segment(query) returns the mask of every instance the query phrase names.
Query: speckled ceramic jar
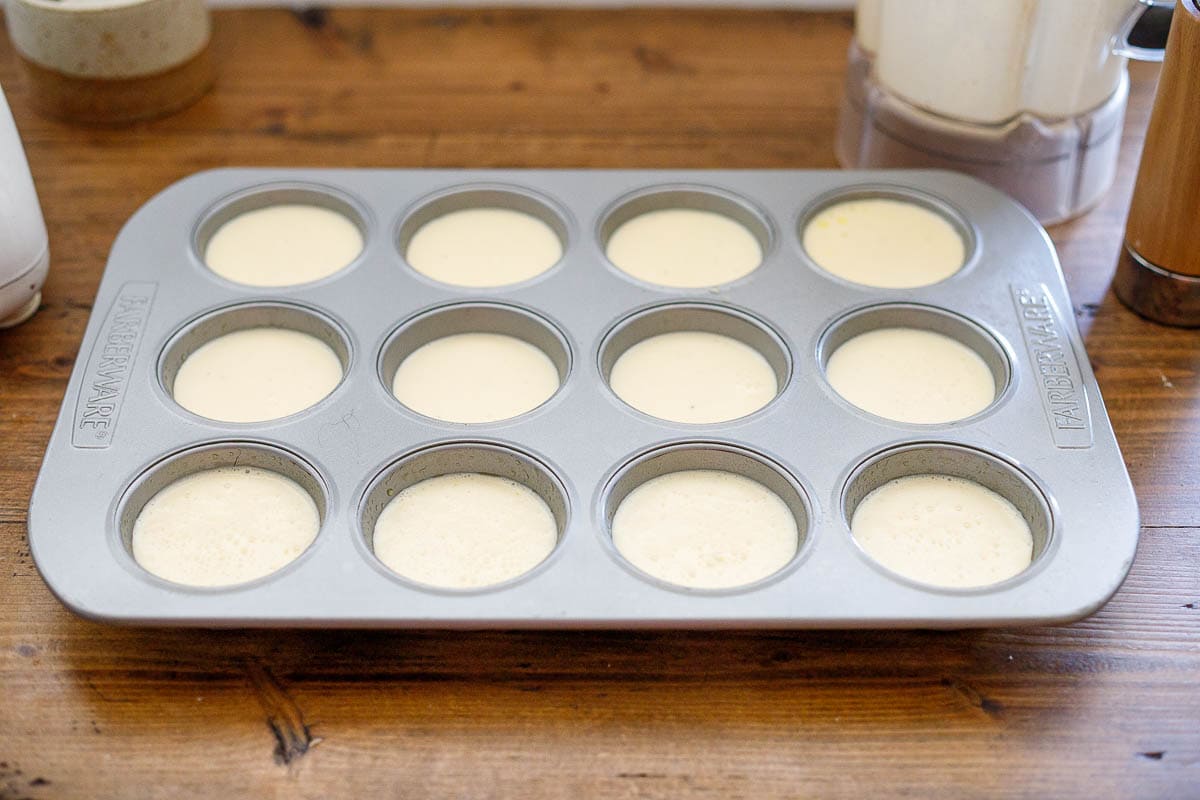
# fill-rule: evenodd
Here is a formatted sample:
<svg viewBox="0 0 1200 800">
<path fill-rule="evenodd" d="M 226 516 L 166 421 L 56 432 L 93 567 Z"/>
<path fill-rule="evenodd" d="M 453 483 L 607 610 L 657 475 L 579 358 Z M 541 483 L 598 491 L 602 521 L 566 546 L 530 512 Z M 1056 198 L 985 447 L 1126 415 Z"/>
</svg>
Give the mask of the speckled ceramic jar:
<svg viewBox="0 0 1200 800">
<path fill-rule="evenodd" d="M 26 69 L 36 107 L 46 115 L 82 122 L 117 123 L 163 115 L 191 104 L 211 86 L 215 75 L 209 55 L 210 17 L 202 0 L 10 0 L 5 11 L 9 33 Z"/>
</svg>

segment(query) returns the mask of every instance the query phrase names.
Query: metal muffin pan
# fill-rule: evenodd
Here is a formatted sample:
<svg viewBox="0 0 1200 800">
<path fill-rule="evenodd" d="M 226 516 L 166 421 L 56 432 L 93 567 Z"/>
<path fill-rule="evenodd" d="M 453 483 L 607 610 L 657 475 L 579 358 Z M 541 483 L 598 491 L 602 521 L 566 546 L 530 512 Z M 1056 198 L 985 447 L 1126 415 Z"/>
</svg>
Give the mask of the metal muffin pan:
<svg viewBox="0 0 1200 800">
<path fill-rule="evenodd" d="M 964 175 L 930 171 L 285 170 L 225 169 L 196 174 L 166 189 L 135 213 L 115 242 L 33 496 L 29 519 L 31 551 L 46 582 L 63 603 L 81 615 L 114 622 L 198 626 L 642 628 L 972 627 L 1069 621 L 1092 613 L 1114 593 L 1130 567 L 1139 533 L 1136 500 L 1076 327 L 1053 245 L 1033 217 L 1006 196 Z M 129 532 L 140 506 L 162 486 L 187 472 L 228 463 L 264 465 L 296 479 L 318 502 L 322 529 L 305 554 L 273 575 L 228 589 L 178 587 L 144 572 L 129 555 Z M 623 495 L 665 470 L 728 468 L 776 490 L 796 518 L 802 541 L 792 562 L 773 576 L 737 590 L 688 590 L 660 582 L 623 561 L 608 537 L 613 512 Z M 414 584 L 383 567 L 370 550 L 373 524 L 389 494 L 425 477 L 457 471 L 480 471 L 521 480 L 548 502 L 559 528 L 558 546 L 540 566 L 514 580 L 486 589 L 454 591 Z M 892 477 L 932 471 L 972 478 L 1010 499 L 1032 525 L 1036 556 L 1029 570 L 996 586 L 958 591 L 921 585 L 883 569 L 855 544 L 847 522 L 864 494 Z M 970 419 L 946 425 L 910 425 L 877 418 L 842 401 L 822 377 L 829 353 L 854 333 L 899 323 L 947 333 L 980 352 L 997 381 L 997 399 Z M 186 412 L 169 396 L 173 376 L 185 354 L 219 333 L 265 322 L 312 332 L 332 346 L 345 367 L 341 385 L 306 411 L 263 424 L 216 423 Z M 604 380 L 619 353 L 645 336 L 684 328 L 731 334 L 763 353 L 780 380 L 776 399 L 742 419 L 710 425 L 674 424 L 625 406 Z M 542 406 L 506 421 L 468 425 L 440 422 L 409 411 L 391 395 L 390 380 L 402 356 L 432 338 L 469 329 L 509 333 L 543 348 L 557 367 L 563 384 Z M 804 252 L 799 235 L 807 219 L 832 201 L 861 196 L 899 196 L 945 214 L 967 242 L 968 260 L 961 272 L 933 286 L 900 290 L 871 289 L 825 274 Z M 231 283 L 205 268 L 200 253 L 213 230 L 236 213 L 276 202 L 320 203 L 348 215 L 365 235 L 362 255 L 335 275 L 294 287 L 259 289 Z M 542 217 L 565 243 L 561 262 L 537 277 L 502 289 L 466 289 L 437 283 L 406 265 L 402 247 L 419 224 L 440 213 L 477 205 L 507 205 Z M 667 289 L 629 278 L 605 259 L 604 240 L 634 213 L 678 205 L 721 211 L 748 226 L 764 248 L 763 264 L 745 278 L 711 289 Z"/>
</svg>

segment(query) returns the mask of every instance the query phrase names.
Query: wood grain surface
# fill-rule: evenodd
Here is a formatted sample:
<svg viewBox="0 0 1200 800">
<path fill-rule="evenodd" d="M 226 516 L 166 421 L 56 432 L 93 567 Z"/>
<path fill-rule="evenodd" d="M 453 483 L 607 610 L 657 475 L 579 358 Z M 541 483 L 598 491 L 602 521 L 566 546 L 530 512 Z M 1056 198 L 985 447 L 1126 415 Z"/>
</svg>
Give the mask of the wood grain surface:
<svg viewBox="0 0 1200 800">
<path fill-rule="evenodd" d="M 1108 290 L 1157 73 L 1137 65 L 1118 182 L 1098 209 L 1053 231 L 1094 365 L 1139 495 L 1144 529 L 1133 573 L 1115 599 L 1093 618 L 1067 627 L 991 632 L 563 633 L 212 632 L 123 629 L 79 620 L 61 608 L 36 575 L 25 537 L 26 506 L 110 245 L 122 222 L 155 192 L 193 171 L 223 165 L 359 166 L 829 167 L 851 17 L 787 12 L 661 11 L 331 11 L 219 11 L 215 16 L 219 85 L 199 103 L 171 118 L 118 131 L 73 127 L 35 117 L 14 53 L 0 40 L 0 76 L 25 140 L 50 231 L 54 259 L 42 309 L 32 321 L 0 337 L 0 798 L 72 798 L 779 797 L 1199 797 L 1200 778 L 1200 333 L 1155 326 L 1126 311 Z"/>
</svg>

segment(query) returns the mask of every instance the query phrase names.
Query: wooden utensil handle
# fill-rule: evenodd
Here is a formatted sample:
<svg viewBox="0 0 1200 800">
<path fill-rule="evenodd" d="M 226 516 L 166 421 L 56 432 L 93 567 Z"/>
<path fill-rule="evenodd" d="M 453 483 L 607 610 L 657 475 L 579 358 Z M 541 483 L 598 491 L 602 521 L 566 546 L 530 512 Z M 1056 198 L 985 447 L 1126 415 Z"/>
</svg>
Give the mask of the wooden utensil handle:
<svg viewBox="0 0 1200 800">
<path fill-rule="evenodd" d="M 1127 224 L 1125 242 L 1144 260 L 1160 268 L 1187 276 L 1200 277 L 1200 127 L 1195 112 L 1200 102 L 1200 7 L 1197 0 L 1179 0 L 1175 8 L 1158 89 L 1147 133 Z"/>
</svg>

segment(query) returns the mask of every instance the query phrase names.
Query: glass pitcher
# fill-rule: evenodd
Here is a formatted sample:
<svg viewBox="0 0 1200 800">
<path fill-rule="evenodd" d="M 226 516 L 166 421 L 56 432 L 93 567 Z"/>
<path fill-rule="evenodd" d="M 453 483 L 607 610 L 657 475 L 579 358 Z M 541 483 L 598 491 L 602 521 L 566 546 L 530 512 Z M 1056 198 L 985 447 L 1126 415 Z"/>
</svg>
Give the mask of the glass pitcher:
<svg viewBox="0 0 1200 800">
<path fill-rule="evenodd" d="M 1162 60 L 1162 49 L 1131 45 L 1128 35 L 1147 8 L 1168 9 L 1174 3 L 1157 0 L 858 0 L 855 31 L 837 144 L 839 160 L 849 167 L 939 167 L 969 172 L 1012 194 L 1046 224 L 1070 218 L 1095 204 L 1112 183 L 1128 91 L 1127 59 Z"/>
</svg>

